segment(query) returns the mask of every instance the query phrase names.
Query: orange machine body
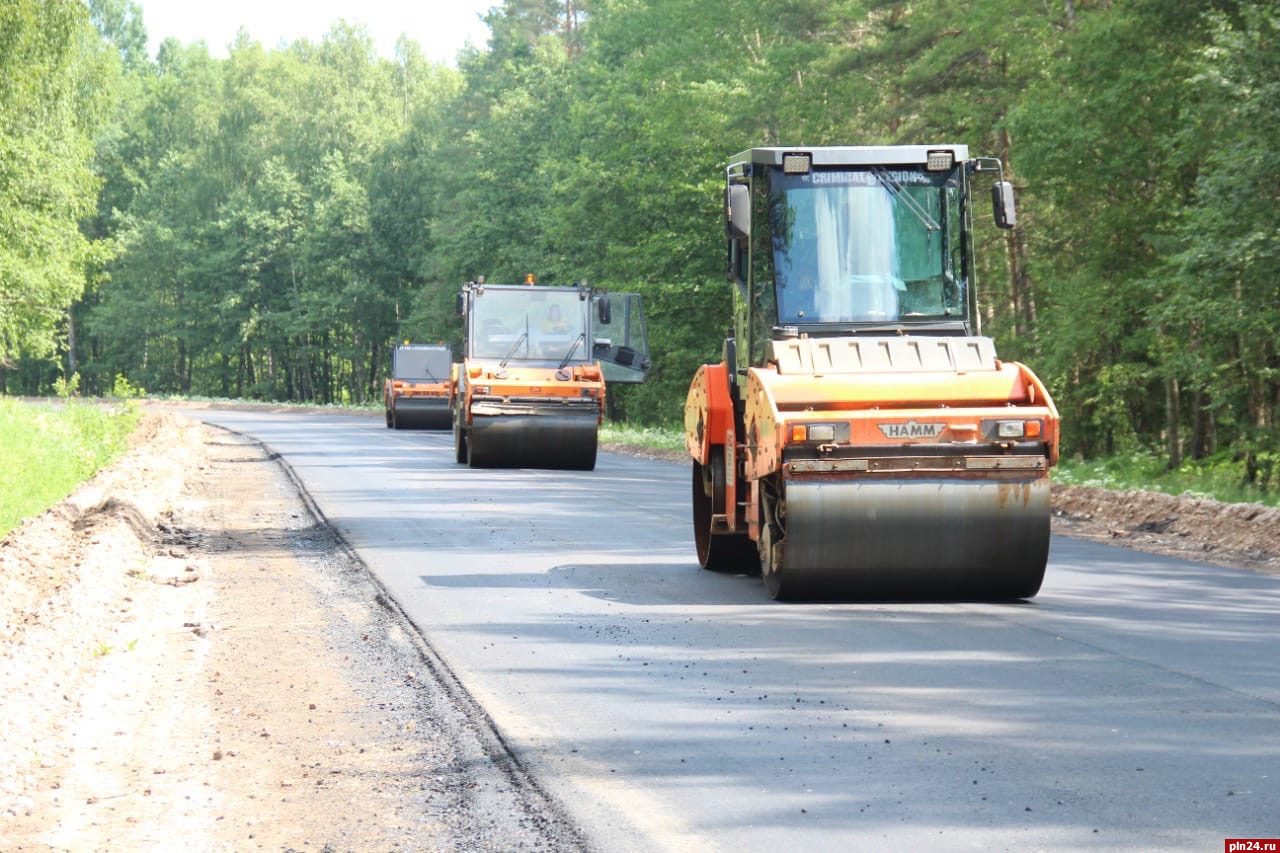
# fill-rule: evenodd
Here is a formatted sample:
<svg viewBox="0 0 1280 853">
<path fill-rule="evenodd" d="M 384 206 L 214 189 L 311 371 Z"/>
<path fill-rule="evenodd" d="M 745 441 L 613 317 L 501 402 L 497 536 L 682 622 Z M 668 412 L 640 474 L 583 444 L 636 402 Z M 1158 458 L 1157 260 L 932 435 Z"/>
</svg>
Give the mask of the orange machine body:
<svg viewBox="0 0 1280 853">
<path fill-rule="evenodd" d="M 468 424 L 473 424 L 476 417 L 494 414 L 518 415 L 526 413 L 534 415 L 553 414 L 560 411 L 566 412 L 587 413 L 597 426 L 602 422 L 606 388 L 600 367 L 595 364 L 567 366 L 563 368 L 525 365 L 502 367 L 495 361 L 469 358 L 460 366 L 467 379 L 461 384 L 462 392 L 461 409 Z"/>
<path fill-rule="evenodd" d="M 974 182 L 1000 172 L 990 187 L 995 225 L 1015 227 L 1014 193 L 997 159 L 968 157 L 967 145 L 754 148 L 733 157 L 726 172 L 724 201 L 728 280 L 732 283 L 733 326 L 719 363 L 698 367 L 685 400 L 685 441 L 692 465 L 692 521 L 699 564 L 710 571 L 759 572 L 772 598 L 846 594 L 858 598 L 1024 599 L 1039 592 L 1049 553 L 1049 471 L 1058 460 L 1060 417 L 1043 382 L 1025 364 L 997 359 L 994 342 L 981 334 L 973 267 Z"/>
<path fill-rule="evenodd" d="M 459 312 L 465 321 L 465 356 L 457 370 L 451 405 L 457 461 L 473 467 L 526 467 L 592 470 L 596 462 L 599 428 L 604 419 L 606 395 L 605 357 L 620 352 L 644 366 L 634 371 L 642 377 L 649 365 L 629 344 L 642 344 L 640 305 L 618 297 L 623 310 L 615 318 L 607 295 L 585 286 L 496 285 L 470 281 L 459 295 Z M 627 337 L 614 320 L 634 321 L 637 337 Z"/>
<path fill-rule="evenodd" d="M 384 410 L 388 428 L 402 429 L 409 428 L 448 429 L 451 422 L 450 406 L 455 378 L 450 349 L 444 345 L 426 345 L 407 344 L 393 348 L 391 375 L 384 380 Z"/>
</svg>

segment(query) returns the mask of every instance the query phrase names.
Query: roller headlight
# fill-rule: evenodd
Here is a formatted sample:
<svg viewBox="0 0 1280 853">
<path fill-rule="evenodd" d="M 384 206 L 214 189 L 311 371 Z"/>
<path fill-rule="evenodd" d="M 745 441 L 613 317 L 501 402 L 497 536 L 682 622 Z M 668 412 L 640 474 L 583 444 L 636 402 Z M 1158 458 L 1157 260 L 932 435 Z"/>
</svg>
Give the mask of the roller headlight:
<svg viewBox="0 0 1280 853">
<path fill-rule="evenodd" d="M 1040 420 L 1000 420 L 995 422 L 994 437 L 1000 440 L 1012 440 L 1038 438 L 1042 435 L 1043 425 Z"/>
<path fill-rule="evenodd" d="M 949 150 L 933 150 L 927 152 L 927 158 L 926 171 L 946 171 L 951 169 L 954 164 L 954 153 Z"/>
<path fill-rule="evenodd" d="M 830 423 L 808 424 L 799 423 L 790 425 L 788 429 L 789 443 L 831 444 L 849 441 L 849 426 L 846 422 L 842 424 Z"/>
<path fill-rule="evenodd" d="M 783 154 L 782 158 L 783 170 L 785 174 L 807 174 L 811 171 L 812 156 L 810 153 L 802 152 L 789 152 Z"/>
</svg>

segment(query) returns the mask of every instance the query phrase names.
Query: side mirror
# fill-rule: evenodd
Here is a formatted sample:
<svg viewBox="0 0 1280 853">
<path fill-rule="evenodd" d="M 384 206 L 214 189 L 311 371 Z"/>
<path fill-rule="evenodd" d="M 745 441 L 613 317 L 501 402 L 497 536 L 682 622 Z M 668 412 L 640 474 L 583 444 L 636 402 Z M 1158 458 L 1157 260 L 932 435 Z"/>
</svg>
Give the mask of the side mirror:
<svg viewBox="0 0 1280 853">
<path fill-rule="evenodd" d="M 1014 198 L 1014 189 L 1012 183 L 1008 181 L 997 181 L 992 188 L 993 210 L 995 223 L 999 228 L 1008 230 L 1015 227 L 1017 219 Z"/>
<path fill-rule="evenodd" d="M 456 294 L 455 309 L 456 316 L 462 316 L 465 312 L 465 297 L 464 293 L 460 292 Z"/>
<path fill-rule="evenodd" d="M 748 186 L 744 184 L 729 184 L 725 190 L 724 200 L 726 227 L 726 236 L 732 240 L 746 239 L 751 233 L 751 214 L 750 191 Z"/>
<path fill-rule="evenodd" d="M 600 324 L 609 325 L 611 322 L 611 308 L 609 298 L 607 294 L 602 294 L 597 297 L 597 311 Z"/>
</svg>

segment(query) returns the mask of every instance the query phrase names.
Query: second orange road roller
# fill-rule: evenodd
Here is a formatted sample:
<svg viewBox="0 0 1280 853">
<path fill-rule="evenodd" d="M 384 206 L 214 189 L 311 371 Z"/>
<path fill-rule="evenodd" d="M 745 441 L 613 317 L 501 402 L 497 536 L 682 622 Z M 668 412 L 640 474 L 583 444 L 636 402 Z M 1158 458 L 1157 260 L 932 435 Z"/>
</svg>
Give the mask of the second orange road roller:
<svg viewBox="0 0 1280 853">
<path fill-rule="evenodd" d="M 605 412 L 606 381 L 639 382 L 647 376 L 649 361 L 640 297 L 635 294 L 609 294 L 584 285 L 557 287 L 537 285 L 531 275 L 524 284 L 486 284 L 482 279 L 467 283 L 458 296 L 458 311 L 464 319 L 464 359 L 457 367 L 452 406 L 456 459 L 473 467 L 519 467 L 593 470 L 596 462 L 599 428 Z"/>
<path fill-rule="evenodd" d="M 425 429 L 448 430 L 451 423 L 450 401 L 453 378 L 451 349 L 445 345 L 412 344 L 406 341 L 403 345 L 392 346 L 391 371 L 384 383 L 384 404 L 386 427 L 396 429 Z"/>
<path fill-rule="evenodd" d="M 692 457 L 692 512 L 697 556 L 704 569 L 760 573 L 772 598 L 1003 600 L 1033 597 L 1042 585 L 1049 544 L 1049 474 L 1058 457 L 1059 415 L 1044 384 L 1027 366 L 998 358 L 992 340 L 980 333 L 973 267 L 974 183 L 989 172 L 995 224 L 1008 229 L 1015 223 L 1012 188 L 998 160 L 970 159 L 966 145 L 864 147 L 754 148 L 733 157 L 726 172 L 725 216 L 735 321 L 719 363 L 700 366 L 689 389 L 685 412 L 686 446 Z"/>
</svg>

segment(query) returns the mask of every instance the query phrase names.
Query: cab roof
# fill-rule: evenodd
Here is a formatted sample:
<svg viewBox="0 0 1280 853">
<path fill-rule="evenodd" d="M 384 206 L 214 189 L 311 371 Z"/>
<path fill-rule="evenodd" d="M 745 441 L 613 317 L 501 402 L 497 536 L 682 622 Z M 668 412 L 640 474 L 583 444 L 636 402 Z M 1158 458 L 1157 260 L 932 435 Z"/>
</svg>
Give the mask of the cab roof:
<svg viewBox="0 0 1280 853">
<path fill-rule="evenodd" d="M 957 164 L 969 159 L 968 146 L 961 144 L 928 145 L 784 147 L 766 147 L 752 148 L 739 153 L 730 159 L 731 166 L 749 163 L 782 167 L 784 154 L 804 153 L 811 155 L 813 166 L 828 166 L 921 165 L 926 164 L 929 152 L 951 151 Z"/>
</svg>

